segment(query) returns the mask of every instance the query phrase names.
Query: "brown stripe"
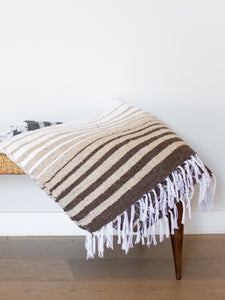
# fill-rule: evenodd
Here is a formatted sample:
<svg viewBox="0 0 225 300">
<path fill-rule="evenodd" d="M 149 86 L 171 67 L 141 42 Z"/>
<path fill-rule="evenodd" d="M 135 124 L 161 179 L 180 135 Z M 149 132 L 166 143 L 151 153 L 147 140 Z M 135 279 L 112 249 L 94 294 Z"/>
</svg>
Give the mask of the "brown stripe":
<svg viewBox="0 0 225 300">
<path fill-rule="evenodd" d="M 44 136 L 45 136 L 46 132 L 45 132 L 46 130 L 48 135 L 50 130 L 52 131 L 49 133 L 54 133 L 55 130 L 57 134 L 58 132 L 59 127 L 55 128 L 55 126 L 51 126 L 51 128 L 44 127 L 37 131 L 29 131 L 16 136 L 16 138 L 12 138 L 15 140 L 11 141 L 7 146 L 6 144 L 6 148 L 21 140 L 22 140 L 28 136 L 31 137 L 37 135 L 39 135 L 40 131 L 40 130 L 44 133 L 32 140 L 29 140 L 29 143 L 35 141 L 40 138 Z M 84 124 L 80 124 L 84 126 L 78 127 L 78 133 L 82 131 L 87 131 L 86 125 L 99 122 L 98 118 L 97 120 L 92 121 Z M 117 115 L 111 119 L 101 123 L 100 125 L 96 124 L 96 127 L 109 123 L 113 123 L 111 122 L 119 116 Z M 133 107 L 129 107 L 124 111 L 119 114 L 120 115 L 121 115 L 125 113 L 131 109 Z M 25 143 L 19 146 L 16 150 L 17 151 L 22 147 L 28 144 L 26 141 Z M 69 127 L 71 128 L 66 129 L 66 133 L 74 129 L 73 128 Z M 99 120 L 104 120 L 105 116 L 104 116 Z M 125 115 L 124 118 L 120 119 L 121 120 L 127 117 Z M 16 151 L 14 151 L 10 153 L 12 154 Z M 140 109 L 137 109 L 137 111 L 140 111 Z M 113 112 L 111 112 L 107 115 L 109 115 Z M 114 111 L 115 111 L 118 109 L 116 108 Z M 61 127 L 64 128 L 64 126 Z"/>
<path fill-rule="evenodd" d="M 50 161 L 50 156 L 46 157 L 42 162 L 42 163 L 37 165 L 33 171 L 32 169 L 32 175 L 38 175 L 42 172 L 46 165 L 47 163 L 47 165 L 61 154 L 64 148 L 65 148 L 66 151 L 67 146 L 63 145 L 62 148 L 57 149 L 54 153 L 51 154 L 51 159 Z M 107 127 L 102 128 L 100 125 L 92 128 L 92 130 L 87 129 L 82 131 L 80 129 L 77 133 L 77 135 L 84 135 L 85 133 L 89 134 L 87 136 L 92 134 L 92 137 L 94 134 L 98 134 L 102 135 L 102 132 L 104 132 L 108 130 L 113 131 L 113 127 L 111 123 L 111 125 L 107 124 Z M 41 159 L 46 152 L 48 152 L 48 147 L 51 151 L 51 145 L 39 151 L 32 159 L 32 160 L 27 163 L 25 167 L 29 170 L 33 165 Z M 121 126 L 125 127 L 127 124 L 131 124 L 131 120 L 129 119 L 127 120 L 126 120 L 125 124 L 120 125 L 121 120 L 116 123 L 114 127 L 115 132 L 116 130 L 120 131 L 121 130 Z M 140 119 L 140 116 L 136 117 L 134 116 L 132 120 L 133 121 Z M 75 132 L 78 129 L 74 128 Z M 80 138 L 85 139 L 85 136 Z M 145 120 L 145 116 L 144 118 L 142 113 L 142 116 Z M 149 115 L 148 118 L 149 120 Z M 38 144 L 37 147 L 39 146 Z"/>
<path fill-rule="evenodd" d="M 51 162 L 70 147 L 77 143 L 81 142 L 85 139 L 87 139 L 93 137 L 93 133 L 87 134 L 83 137 L 83 133 L 79 133 L 74 134 L 74 133 L 67 137 L 63 137 L 55 142 L 47 146 L 41 150 L 30 160 L 29 160 L 25 166 L 28 170 L 32 168 L 35 163 L 40 160 L 43 156 L 54 148 L 59 147 L 59 148 L 55 150 L 52 154 L 48 156 L 37 166 L 35 168 L 32 172 L 33 175 L 39 175 L 44 168 Z M 99 129 L 98 131 L 94 131 L 96 135 L 100 135 L 101 133 Z M 37 148 L 38 148 L 46 143 L 46 141 L 43 143 L 39 144 Z M 29 149 L 30 154 L 35 148 L 33 149 Z M 61 144 L 63 143 L 66 142 L 66 144 L 62 145 Z M 70 139 L 74 139 L 71 142 Z"/>
<path fill-rule="evenodd" d="M 78 221 L 84 218 L 87 214 L 101 203 L 108 199 L 114 192 L 115 190 L 119 190 L 132 176 L 140 170 L 161 151 L 174 142 L 179 141 L 183 141 L 179 138 L 175 137 L 161 143 L 156 147 L 145 155 L 140 160 L 115 182 L 102 194 L 99 197 L 92 201 L 92 203 L 88 205 L 78 214 L 73 217 Z M 66 211 L 68 211 L 72 209 L 82 200 L 95 189 L 95 186 L 90 186 L 80 195 L 79 195 L 63 209 Z M 155 140 L 156 139 L 151 139 L 141 144 L 135 149 L 137 151 Z M 98 186 L 111 175 L 112 171 L 111 173 L 106 172 L 101 179 L 101 181 L 96 184 L 98 188 Z M 124 162 L 122 158 L 121 164 L 126 162 L 126 160 L 130 158 L 129 155 Z M 161 136 L 167 135 L 166 133 Z M 112 170 L 115 172 L 116 169 Z M 133 152 L 133 148 L 132 151 Z"/>
<path fill-rule="evenodd" d="M 102 202 L 89 213 L 78 223 L 82 226 L 92 222 L 91 221 L 95 218 L 102 213 L 109 207 L 115 203 L 120 199 L 121 195 L 126 193 L 129 189 L 137 184 L 143 178 L 155 167 L 159 164 L 167 157 L 176 149 L 182 145 L 186 145 L 184 141 L 176 141 L 170 144 L 156 155 L 154 158 L 147 162 L 144 168 L 140 169 L 137 173 L 134 173 L 132 177 L 120 188 L 115 190 L 113 194 L 108 198 Z M 77 211 L 77 215 L 82 208 L 86 205 L 91 204 L 91 200 L 95 199 L 101 194 L 93 192 L 83 201 L 76 206 L 75 208 L 68 212 L 68 215 L 72 217 Z M 107 186 L 108 189 L 110 186 L 110 182 Z M 107 190 L 103 189 L 102 194 Z M 161 138 L 160 140 L 166 140 L 165 138 Z M 92 194 L 97 195 L 91 197 Z M 109 177 L 108 181 L 111 181 Z M 136 164 L 136 159 L 135 162 Z"/>
<path fill-rule="evenodd" d="M 13 140 L 9 143 L 8 143 L 6 147 L 8 147 L 14 144 L 14 143 L 24 139 L 27 135 L 28 136 L 36 135 L 41 132 L 38 129 L 38 132 L 33 130 L 31 131 L 27 131 L 22 133 L 18 135 L 13 137 Z M 106 115 L 102 116 L 102 118 L 98 119 L 82 124 L 80 125 L 85 125 L 85 126 L 90 124 L 98 122 L 102 120 L 103 120 L 109 116 L 117 110 L 122 106 L 124 106 L 124 104 L 122 103 L 113 110 Z M 110 121 L 110 123 L 113 119 L 117 118 L 117 116 L 121 115 L 126 112 L 132 108 L 130 105 L 127 109 L 119 114 L 119 115 L 114 116 L 113 118 L 106 121 L 100 124 L 104 124 Z M 54 128 L 52 124 L 51 129 L 53 132 L 57 129 L 56 133 L 57 131 L 58 133 L 58 128 Z M 44 127 L 43 126 L 42 131 L 49 131 L 49 128 Z M 62 124 L 56 124 L 57 126 Z M 18 147 L 17 151 L 19 149 Z M 140 110 L 139 108 L 138 111 Z M 70 128 L 69 130 L 71 130 Z"/>
<path fill-rule="evenodd" d="M 95 181 L 104 173 L 113 166 L 114 163 L 124 157 L 129 150 L 135 147 L 139 144 L 151 138 L 156 137 L 163 133 L 168 132 L 168 128 L 166 129 L 162 129 L 154 133 L 131 142 L 121 147 L 111 156 L 106 160 L 92 173 L 87 177 L 79 184 L 68 194 L 60 200 L 59 204 L 63 207 L 67 205 L 80 194 L 89 186 Z M 133 166 L 145 155 L 153 149 L 158 145 L 164 141 L 168 140 L 176 136 L 173 132 L 170 134 L 162 137 L 156 140 L 142 148 L 132 156 L 129 161 L 125 164 L 120 166 L 113 174 L 105 180 L 101 187 L 96 189 L 92 192 L 82 201 L 71 210 L 69 211 L 69 215 L 72 216 L 76 213 L 79 213 L 84 207 L 88 205 L 101 194 L 109 188 L 113 183 Z M 76 172 L 57 189 L 54 191 L 53 195 L 55 198 L 65 189 L 76 180 L 84 173 L 106 152 L 104 147 L 104 151 L 98 152 L 94 159 L 91 160 L 91 163 L 87 163 L 83 168 L 82 166 L 81 172 Z M 153 159 L 147 164 L 149 167 L 142 169 L 133 176 L 123 187 L 123 192 L 124 191 L 129 181 L 129 186 L 136 184 L 135 180 L 138 181 L 145 175 L 140 175 L 150 171 L 150 167 L 156 162 L 158 158 L 154 161 Z M 162 151 L 157 157 L 160 157 L 160 161 L 163 159 L 168 151 L 173 152 L 169 149 L 174 149 L 185 142 L 182 141 L 174 143 Z M 110 197 L 111 201 L 109 202 L 113 202 L 113 198 L 117 200 L 121 193 L 121 189 L 116 191 L 117 196 L 114 197 Z M 107 147 L 107 151 L 109 151 L 111 147 Z M 97 154 L 101 153 L 101 155 Z"/>
<path fill-rule="evenodd" d="M 15 142 L 17 142 L 21 140 L 27 136 L 27 135 L 32 136 L 33 134 L 37 134 L 37 132 L 35 131 L 28 131 L 13 137 L 14 140 L 7 144 L 7 147 L 11 146 Z M 105 114 L 102 118 L 91 121 L 84 124 L 85 125 L 86 125 L 98 122 L 105 119 L 107 117 L 111 114 L 113 113 L 122 106 L 124 106 L 124 104 L 122 103 L 113 110 L 106 115 Z M 108 120 L 106 122 L 100 123 L 103 124 L 114 119 L 114 118 L 118 116 L 114 116 L 112 119 Z M 49 128 L 46 129 L 45 127 L 41 129 L 49 131 Z M 51 126 L 51 130 L 54 131 L 54 130 L 53 126 Z M 128 110 L 126 110 L 119 114 L 120 115 Z M 131 109 L 131 106 L 127 107 L 130 109 Z M 57 126 L 61 124 L 56 124 Z M 58 132 L 58 127 L 57 130 Z M 38 131 L 39 133 L 39 130 Z"/>
<path fill-rule="evenodd" d="M 50 187 L 50 193 L 54 190 L 73 174 L 79 170 L 83 166 L 95 155 L 99 153 L 102 149 L 104 150 L 104 147 L 107 146 L 111 149 L 107 151 L 108 152 L 102 151 L 105 154 L 103 155 L 101 160 L 106 159 L 111 156 L 114 152 L 124 145 L 130 142 L 131 141 L 136 140 L 142 137 L 146 136 L 151 133 L 153 133 L 159 130 L 161 129 L 159 128 L 164 128 L 169 129 L 166 127 L 158 127 L 155 129 L 144 133 L 144 134 L 132 137 L 130 137 L 138 132 L 145 131 L 153 126 L 157 125 L 157 123 L 153 124 L 145 127 L 144 129 L 133 131 L 128 134 L 121 135 L 106 141 L 102 144 L 89 153 L 86 157 L 82 158 L 81 162 L 77 165 L 69 172 L 61 178 L 62 179 L 56 183 L 51 189 Z M 89 168 L 89 172 L 94 170 L 99 164 L 97 160 L 96 162 L 93 166 Z M 110 148 L 111 145 L 110 145 L 113 141 L 117 142 L 113 144 L 116 145 Z M 126 139 L 121 142 L 119 144 L 119 139 Z"/>
<path fill-rule="evenodd" d="M 101 135 L 100 138 L 96 138 L 90 139 L 92 141 L 88 144 L 84 143 L 86 145 L 83 147 L 64 164 L 62 164 L 61 162 L 60 167 L 49 179 L 45 181 L 45 185 L 47 184 L 61 171 L 73 160 L 83 151 L 92 145 L 93 145 L 97 142 L 106 138 L 109 138 L 110 136 L 114 136 L 114 138 L 107 141 L 107 142 L 111 142 L 112 141 L 128 135 L 134 134 L 136 132 L 144 130 L 150 126 L 144 126 L 147 124 L 151 124 L 151 126 L 159 124 L 162 124 L 160 123 L 153 123 L 153 124 L 149 121 L 142 123 L 139 125 L 137 125 L 135 129 L 140 128 L 139 130 L 134 130 L 134 127 L 128 127 L 128 128 L 124 130 L 120 130 L 119 132 L 116 132 L 112 130 L 109 134 L 105 135 Z M 106 143 L 105 143 L 101 146 L 103 147 Z M 125 134 L 120 134 L 122 133 L 127 133 Z"/>
<path fill-rule="evenodd" d="M 51 140 L 63 134 L 67 134 L 71 133 L 70 137 L 71 136 L 79 136 L 84 134 L 87 133 L 87 135 L 93 135 L 93 131 L 96 132 L 100 132 L 101 129 L 96 125 L 96 127 L 91 127 L 93 128 L 89 129 L 85 127 L 78 129 L 76 127 L 67 129 L 65 132 L 58 132 L 57 130 L 56 134 L 50 137 Z M 19 159 L 18 161 L 20 162 L 24 160 L 30 153 L 42 146 L 46 143 L 46 140 L 37 144 L 31 148 L 27 149 Z M 25 142 L 13 151 L 12 152 L 11 151 L 12 155 L 19 150 L 24 146 L 28 145 L 32 142 L 34 142 L 43 137 L 45 137 L 46 133 L 43 134 L 30 141 L 26 142 Z M 35 157 L 38 157 L 38 152 L 32 159 L 32 161 L 36 161 Z M 33 163 L 29 161 L 29 165 L 27 166 L 28 170 Z M 60 140 L 49 146 L 50 147 L 56 143 L 60 143 L 61 138 Z M 48 131 L 47 134 L 48 136 Z"/>
<path fill-rule="evenodd" d="M 61 193 L 56 199 L 56 201 L 58 201 L 64 197 L 77 185 L 81 182 L 90 174 L 95 171 L 98 167 L 100 165 L 109 157 L 113 155 L 113 153 L 121 147 L 127 144 L 131 141 L 133 141 L 145 136 L 147 136 L 150 134 L 160 130 L 161 129 L 165 129 L 168 127 L 163 126 L 162 127 L 151 130 L 143 134 L 136 136 L 132 138 L 129 138 L 113 147 L 107 152 L 85 173 L 77 180 Z M 65 180 L 76 171 L 80 168 L 82 167 L 83 163 L 84 163 L 94 154 L 100 149 L 97 148 L 96 150 L 91 153 L 88 157 L 77 166 L 68 174 L 62 179 L 62 183 Z M 152 141 L 158 138 L 158 136 L 153 139 L 154 138 L 149 139 Z M 140 149 L 142 144 L 145 144 L 143 143 L 139 145 L 138 144 L 138 149 Z M 50 189 L 51 193 L 54 190 Z M 171 134 L 171 130 L 170 132 L 167 134 Z M 153 126 L 152 124 L 149 128 Z"/>
<path fill-rule="evenodd" d="M 20 134 L 11 138 L 14 140 L 12 140 L 5 146 L 8 147 L 17 142 L 21 140 L 27 136 L 27 135 L 31 136 L 35 134 L 36 136 L 37 132 L 33 130 L 31 131 L 27 131 Z M 102 117 L 102 118 L 91 121 L 84 124 L 85 125 L 86 125 L 98 122 L 105 119 L 107 117 L 113 113 L 117 110 L 122 106 L 124 106 L 123 102 L 122 104 L 118 105 L 115 109 L 111 111 L 107 114 L 103 116 Z M 112 120 L 116 117 L 119 116 L 117 115 L 110 119 L 105 122 L 101 123 L 102 124 L 103 124 Z M 53 126 L 60 125 L 62 124 L 55 124 L 51 126 L 51 130 L 54 131 L 54 130 Z M 127 112 L 127 108 L 126 110 L 120 113 L 119 115 L 120 115 L 126 112 Z M 49 128 L 46 129 L 44 126 L 43 130 L 45 130 L 49 131 Z M 129 105 L 128 109 L 134 108 L 130 106 Z M 138 111 L 141 109 L 137 109 Z M 57 131 L 58 133 L 58 129 L 57 127 Z M 39 133 L 39 130 L 38 131 Z"/>
<path fill-rule="evenodd" d="M 82 142 L 78 145 L 75 143 L 73 148 L 67 151 L 66 155 L 62 155 L 63 151 L 62 150 L 66 147 L 65 152 L 69 148 L 68 146 L 64 146 L 60 147 L 55 151 L 51 155 L 51 157 L 47 157 L 37 166 L 35 168 L 32 172 L 32 174 L 37 174 L 37 175 L 41 174 L 42 178 L 42 182 L 50 182 L 49 178 L 54 177 L 56 173 L 58 174 L 61 170 L 67 166 L 71 159 L 76 158 L 81 152 L 80 150 L 84 151 L 90 147 L 88 155 L 93 147 L 95 150 L 95 144 L 99 144 L 100 140 L 108 139 L 111 135 L 118 136 L 124 131 L 133 131 L 135 126 L 140 129 L 145 124 L 151 124 L 155 121 L 148 118 L 143 118 L 143 120 L 137 119 L 138 122 L 127 122 L 125 127 L 123 125 L 124 130 L 121 130 L 121 127 L 115 127 L 102 132 L 101 129 L 99 129 L 87 139 L 87 136 L 82 137 Z M 54 160 L 54 164 L 45 170 L 46 165 L 49 165 Z M 67 173 L 69 171 L 63 170 Z M 71 148 L 74 145 L 71 144 Z M 74 156 L 74 152 L 77 154 Z M 73 143 L 73 141 L 69 143 Z"/>
<path fill-rule="evenodd" d="M 143 191 L 147 192 L 156 187 L 158 183 L 162 182 L 167 176 L 186 160 L 192 155 L 196 153 L 187 145 L 183 145 L 170 154 L 167 158 L 153 169 L 152 169 L 150 173 L 145 176 L 138 184 L 134 186 L 128 191 L 114 204 L 105 210 L 102 214 L 98 216 L 89 224 L 81 228 L 94 232 L 97 230 L 101 229 L 101 227 L 112 221 L 125 210 L 137 201 L 143 196 Z M 77 218 L 73 218 L 71 219 L 77 221 Z"/>
</svg>

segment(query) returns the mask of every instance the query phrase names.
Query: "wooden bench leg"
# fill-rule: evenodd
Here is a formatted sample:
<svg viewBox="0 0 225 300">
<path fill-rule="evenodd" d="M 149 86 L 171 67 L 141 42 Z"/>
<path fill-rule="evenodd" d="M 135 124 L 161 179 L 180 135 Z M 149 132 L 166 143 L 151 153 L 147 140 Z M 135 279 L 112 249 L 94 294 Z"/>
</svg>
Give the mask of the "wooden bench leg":
<svg viewBox="0 0 225 300">
<path fill-rule="evenodd" d="M 168 218 L 169 220 L 170 235 L 172 247 L 174 262 L 176 277 L 177 280 L 180 280 L 182 277 L 182 257 L 183 237 L 183 231 L 184 227 L 182 223 L 181 224 L 183 208 L 181 201 L 177 203 L 178 214 L 178 218 L 177 223 L 178 227 L 179 228 L 174 230 L 174 235 L 171 234 L 171 224 L 170 217 Z"/>
</svg>

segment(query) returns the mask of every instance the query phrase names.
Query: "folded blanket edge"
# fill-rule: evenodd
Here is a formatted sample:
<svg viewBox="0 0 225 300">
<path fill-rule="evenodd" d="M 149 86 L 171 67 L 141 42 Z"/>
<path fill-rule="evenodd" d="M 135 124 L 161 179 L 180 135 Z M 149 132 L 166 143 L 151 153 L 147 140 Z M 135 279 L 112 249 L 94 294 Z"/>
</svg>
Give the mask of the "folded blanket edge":
<svg viewBox="0 0 225 300">
<path fill-rule="evenodd" d="M 208 170 L 197 154 L 190 157 L 190 159 L 186 160 L 182 166 L 178 166 L 165 180 L 166 184 L 159 183 L 156 188 L 143 195 L 143 197 L 117 217 L 116 220 L 110 222 L 97 231 L 91 233 L 86 230 L 85 243 L 85 247 L 87 251 L 87 259 L 94 257 L 98 249 L 98 257 L 103 257 L 105 247 L 113 249 L 113 236 L 116 228 L 118 236 L 118 244 L 121 244 L 121 248 L 127 254 L 130 248 L 133 248 L 133 236 L 136 235 L 135 244 L 141 243 L 148 246 L 157 244 L 155 233 L 155 226 L 159 225 L 160 230 L 159 239 L 161 243 L 164 239 L 164 235 L 169 238 L 168 220 L 166 219 L 170 217 L 171 225 L 170 233 L 174 235 L 174 229 L 178 229 L 177 222 L 178 216 L 177 203 L 181 202 L 183 207 L 182 224 L 185 224 L 185 211 L 188 207 L 188 215 L 191 219 L 191 201 L 194 195 L 194 186 L 197 182 L 199 188 L 198 205 L 201 211 L 205 211 L 212 207 L 213 199 L 215 194 L 216 184 L 216 179 L 213 173 Z M 167 227 L 166 231 L 163 230 L 162 220 L 165 220 Z M 139 218 L 134 218 L 138 211 Z M 157 188 L 159 193 L 155 192 Z M 162 215 L 159 214 L 161 210 Z"/>
</svg>

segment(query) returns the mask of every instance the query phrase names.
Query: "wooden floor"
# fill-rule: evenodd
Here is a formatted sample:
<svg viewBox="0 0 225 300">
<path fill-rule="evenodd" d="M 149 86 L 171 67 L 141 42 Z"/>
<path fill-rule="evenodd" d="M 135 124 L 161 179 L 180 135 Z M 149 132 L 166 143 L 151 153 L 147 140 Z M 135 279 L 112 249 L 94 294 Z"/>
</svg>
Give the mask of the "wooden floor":
<svg viewBox="0 0 225 300">
<path fill-rule="evenodd" d="M 138 246 L 131 250 L 126 257 L 117 245 L 114 251 L 109 250 L 105 251 L 105 258 L 86 261 L 84 247 L 84 238 L 78 237 L 4 238 L 0 238 L 0 300 L 34 300 L 38 299 L 55 300 L 80 299 L 89 300 L 102 299 L 106 300 L 115 299 L 168 299 L 200 299 L 209 300 L 225 299 L 225 235 L 185 235 L 184 244 L 183 271 L 183 279 L 179 281 L 175 280 L 171 249 L 169 240 L 150 248 Z"/>
</svg>

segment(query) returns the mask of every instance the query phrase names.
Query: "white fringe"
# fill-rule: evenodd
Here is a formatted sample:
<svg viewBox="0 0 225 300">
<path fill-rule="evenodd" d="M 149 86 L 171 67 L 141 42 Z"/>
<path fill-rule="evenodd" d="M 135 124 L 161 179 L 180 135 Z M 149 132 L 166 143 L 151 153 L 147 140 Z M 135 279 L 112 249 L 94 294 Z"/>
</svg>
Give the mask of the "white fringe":
<svg viewBox="0 0 225 300">
<path fill-rule="evenodd" d="M 197 155 L 194 155 L 181 166 L 180 166 L 165 179 L 166 184 L 159 183 L 157 186 L 158 196 L 155 188 L 147 193 L 133 205 L 127 210 L 117 217 L 115 221 L 109 223 L 98 231 L 91 233 L 87 232 L 85 243 L 87 251 L 87 259 L 94 258 L 96 251 L 96 238 L 98 245 L 98 256 L 103 257 L 105 243 L 107 248 L 113 249 L 113 240 L 114 228 L 117 228 L 118 240 L 118 244 L 122 244 L 121 247 L 127 255 L 129 249 L 133 247 L 133 236 L 136 235 L 135 244 L 141 243 L 149 247 L 152 243 L 156 246 L 155 226 L 159 226 L 159 241 L 162 242 L 165 234 L 168 239 L 170 234 L 167 215 L 170 219 L 171 223 L 171 234 L 174 234 L 174 229 L 178 228 L 177 223 L 178 213 L 176 203 L 181 202 L 183 206 L 182 225 L 185 221 L 185 209 L 188 209 L 189 219 L 191 216 L 191 203 L 194 193 L 194 183 L 193 179 L 200 185 L 198 201 L 200 210 L 206 210 L 211 207 L 215 192 L 216 180 L 214 175 L 210 176 L 206 168 Z M 163 230 L 163 222 L 167 223 L 165 233 Z"/>
</svg>

